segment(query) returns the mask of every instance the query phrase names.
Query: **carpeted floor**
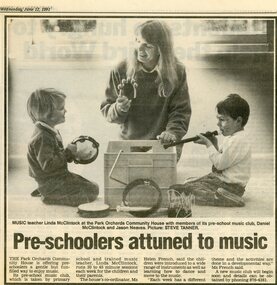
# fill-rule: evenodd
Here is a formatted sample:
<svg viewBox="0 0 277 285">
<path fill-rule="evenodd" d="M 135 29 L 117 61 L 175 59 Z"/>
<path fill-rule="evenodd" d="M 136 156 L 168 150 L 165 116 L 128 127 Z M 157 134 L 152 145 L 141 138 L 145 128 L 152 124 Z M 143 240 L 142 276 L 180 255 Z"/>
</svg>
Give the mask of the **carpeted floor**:
<svg viewBox="0 0 277 285">
<path fill-rule="evenodd" d="M 79 135 L 89 135 L 95 138 L 100 144 L 100 151 L 99 156 L 95 162 L 86 166 L 70 164 L 70 170 L 99 183 L 101 196 L 104 197 L 104 161 L 103 156 L 109 141 L 118 139 L 119 125 L 106 122 L 100 111 L 100 103 L 104 98 L 104 94 L 111 66 L 105 66 L 94 64 L 87 66 L 85 62 L 73 62 L 79 66 L 66 62 L 59 66 L 57 62 L 49 62 L 49 65 L 36 65 L 32 61 L 22 67 L 20 61 L 11 61 L 11 90 L 9 94 L 9 134 L 8 149 L 10 157 L 7 196 L 8 218 L 16 219 L 23 218 L 72 218 L 79 217 L 76 208 L 57 206 L 47 206 L 42 203 L 39 198 L 34 198 L 29 195 L 36 187 L 35 182 L 29 177 L 26 162 L 27 145 L 33 131 L 33 125 L 26 112 L 26 102 L 29 94 L 39 87 L 53 87 L 64 92 L 67 96 L 66 103 L 66 123 L 58 126 L 64 141 L 64 145 Z M 243 96 L 249 103 L 251 107 L 251 115 L 246 128 L 252 139 L 253 164 L 251 177 L 244 196 L 246 206 L 242 208 L 221 208 L 202 206 L 193 206 L 193 217 L 272 217 L 274 213 L 274 203 L 275 193 L 273 151 L 274 124 L 273 105 L 273 76 L 270 68 L 273 61 L 272 57 L 252 56 L 243 55 L 239 56 L 234 55 L 230 57 L 217 55 L 216 57 L 204 58 L 187 66 L 188 83 L 191 97 L 192 113 L 189 131 L 186 137 L 194 136 L 199 132 L 216 129 L 216 120 L 215 105 L 228 94 L 237 93 Z M 208 173 L 211 167 L 204 147 L 191 144 L 185 144 L 181 159 L 178 164 L 178 171 L 177 182 L 181 183 L 188 177 L 202 176 Z M 128 214 L 116 213 L 112 212 L 110 216 L 115 217 L 129 216 Z M 245 65 L 240 65 L 242 58 Z"/>
<path fill-rule="evenodd" d="M 204 217 L 234 217 L 238 218 L 255 217 L 272 217 L 274 213 L 274 193 L 275 195 L 274 180 L 273 163 L 272 159 L 263 157 L 257 157 L 253 159 L 252 175 L 244 195 L 245 207 L 239 208 L 229 208 L 193 205 L 192 211 L 193 213 L 193 218 Z M 47 205 L 43 204 L 39 197 L 31 197 L 30 193 L 36 188 L 36 183 L 28 176 L 27 167 L 23 167 L 9 171 L 7 192 L 7 217 L 10 219 L 39 219 L 78 218 L 77 208 L 63 206 Z M 178 164 L 177 173 L 177 182 L 180 183 L 189 177 L 204 175 L 209 171 L 210 166 L 206 159 L 192 158 L 183 157 Z M 71 170 L 77 172 L 87 178 L 96 181 L 100 187 L 100 195 L 99 199 L 103 200 L 104 195 L 103 176 L 104 171 L 99 168 L 96 162 L 87 166 L 72 165 Z M 132 217 L 129 213 L 118 213 L 114 211 L 110 211 L 109 217 L 113 218 Z M 166 217 L 166 212 L 163 212 L 154 214 L 154 217 Z M 99 157 L 99 164 L 101 164 L 101 157 Z"/>
</svg>

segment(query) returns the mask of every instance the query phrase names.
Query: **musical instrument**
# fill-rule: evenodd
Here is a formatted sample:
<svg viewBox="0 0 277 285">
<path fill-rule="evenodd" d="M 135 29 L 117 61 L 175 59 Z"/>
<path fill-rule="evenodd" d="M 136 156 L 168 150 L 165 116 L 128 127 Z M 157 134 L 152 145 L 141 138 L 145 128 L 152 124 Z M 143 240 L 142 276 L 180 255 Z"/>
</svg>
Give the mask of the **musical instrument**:
<svg viewBox="0 0 277 285">
<path fill-rule="evenodd" d="M 94 139 L 92 137 L 88 136 L 81 135 L 72 141 L 72 144 L 75 144 L 77 148 L 77 153 L 73 160 L 76 164 L 88 164 L 92 162 L 97 158 L 99 151 L 99 143 Z"/>
<path fill-rule="evenodd" d="M 126 185 L 122 195 L 122 205 L 117 207 L 117 211 L 125 211 L 131 214 L 136 217 L 146 217 L 157 211 L 160 207 L 162 200 L 162 195 L 161 191 L 159 187 L 153 180 L 149 179 L 137 179 Z"/>
<path fill-rule="evenodd" d="M 163 145 L 166 150 L 167 148 L 175 146 L 180 144 L 184 144 L 189 142 L 196 141 L 199 139 L 199 136 L 196 136 L 192 137 L 178 141 Z M 218 135 L 218 131 L 209 132 L 209 131 L 205 133 L 202 133 L 202 135 L 208 138 L 212 138 L 210 137 L 214 136 Z"/>
<path fill-rule="evenodd" d="M 82 204 L 78 206 L 78 213 L 81 217 L 88 218 L 100 218 L 105 217 L 109 215 L 109 207 L 106 203 L 105 205 L 104 202 L 98 198 L 94 201 L 89 203 Z"/>
<path fill-rule="evenodd" d="M 168 210 L 168 217 L 183 218 L 187 218 L 192 216 L 192 194 L 190 190 L 186 188 L 184 184 L 174 184 L 169 187 L 168 194 L 168 203 L 169 201 Z"/>
<path fill-rule="evenodd" d="M 121 90 L 122 90 L 122 95 L 127 97 L 130 100 L 132 100 L 136 98 L 136 89 L 138 85 L 137 84 L 135 80 L 136 79 L 132 79 L 128 78 L 127 79 L 123 79 L 121 84 L 118 85 L 118 89 Z"/>
</svg>

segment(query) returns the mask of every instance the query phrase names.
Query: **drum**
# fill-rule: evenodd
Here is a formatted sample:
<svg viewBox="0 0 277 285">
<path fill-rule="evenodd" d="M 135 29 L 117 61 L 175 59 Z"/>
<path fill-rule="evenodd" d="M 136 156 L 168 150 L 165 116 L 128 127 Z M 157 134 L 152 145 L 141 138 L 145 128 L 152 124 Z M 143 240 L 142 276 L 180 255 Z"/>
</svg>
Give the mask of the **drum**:
<svg viewBox="0 0 277 285">
<path fill-rule="evenodd" d="M 105 217 L 109 215 L 109 207 L 108 205 L 103 203 L 103 201 L 99 200 L 95 200 L 95 201 L 88 203 L 82 204 L 78 206 L 78 213 L 81 217 L 88 218 L 100 218 Z"/>
</svg>

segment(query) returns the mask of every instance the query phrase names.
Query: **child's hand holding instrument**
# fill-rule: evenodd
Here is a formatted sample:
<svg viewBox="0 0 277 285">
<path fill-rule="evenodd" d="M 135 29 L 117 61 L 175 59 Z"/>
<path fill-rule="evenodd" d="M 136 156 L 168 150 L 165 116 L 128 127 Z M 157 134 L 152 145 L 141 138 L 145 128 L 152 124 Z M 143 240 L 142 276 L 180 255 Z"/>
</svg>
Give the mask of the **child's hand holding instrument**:
<svg viewBox="0 0 277 285">
<path fill-rule="evenodd" d="M 199 136 L 195 136 L 190 138 L 189 138 L 174 142 L 169 144 L 165 144 L 164 147 L 166 149 L 170 147 L 175 146 L 180 144 L 184 144 L 189 142 L 196 141 L 200 138 Z M 209 131 L 203 134 L 202 135 L 209 139 L 209 138 L 213 138 L 211 137 L 218 135 L 218 131 L 209 132 Z"/>
</svg>

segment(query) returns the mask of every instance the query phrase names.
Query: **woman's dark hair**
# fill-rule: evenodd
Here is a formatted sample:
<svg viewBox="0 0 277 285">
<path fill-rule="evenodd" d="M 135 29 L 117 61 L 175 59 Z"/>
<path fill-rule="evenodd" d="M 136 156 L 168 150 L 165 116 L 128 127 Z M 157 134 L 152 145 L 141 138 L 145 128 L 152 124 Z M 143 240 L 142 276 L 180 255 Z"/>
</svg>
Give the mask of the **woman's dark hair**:
<svg viewBox="0 0 277 285">
<path fill-rule="evenodd" d="M 231 118 L 236 119 L 240 116 L 242 119 L 242 126 L 245 126 L 248 120 L 250 112 L 250 108 L 248 102 L 237 94 L 229 94 L 225 100 L 219 102 L 216 106 L 217 110 L 219 114 L 225 114 L 230 116 Z"/>
</svg>

